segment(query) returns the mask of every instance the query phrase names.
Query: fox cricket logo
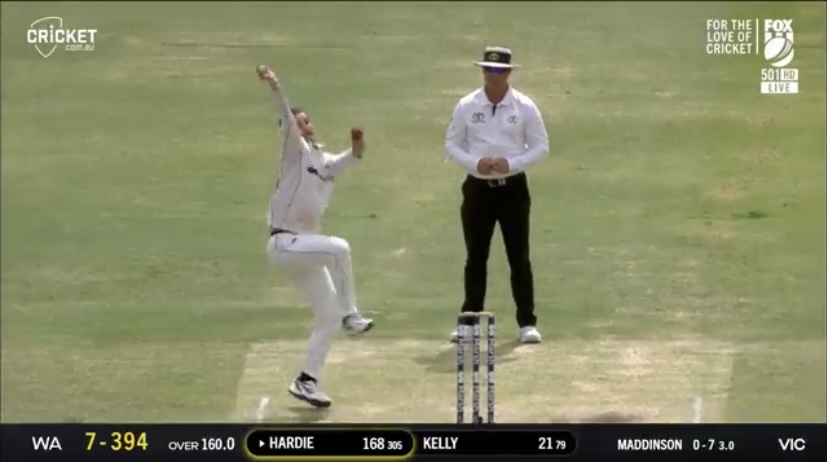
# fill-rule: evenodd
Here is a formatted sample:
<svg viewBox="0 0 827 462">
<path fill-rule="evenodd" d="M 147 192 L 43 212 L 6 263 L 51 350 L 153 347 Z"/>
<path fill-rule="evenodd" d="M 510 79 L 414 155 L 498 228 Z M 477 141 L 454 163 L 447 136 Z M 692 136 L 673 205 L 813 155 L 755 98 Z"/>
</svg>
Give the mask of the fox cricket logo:
<svg viewBox="0 0 827 462">
<path fill-rule="evenodd" d="M 798 69 L 785 67 L 791 63 L 794 57 L 794 35 L 792 23 L 793 19 L 767 19 L 763 20 L 764 44 L 763 54 L 765 59 L 773 67 L 761 69 L 761 94 L 798 94 Z"/>
<path fill-rule="evenodd" d="M 38 19 L 32 23 L 27 31 L 27 42 L 33 45 L 38 53 L 45 58 L 51 56 L 58 47 L 62 47 L 66 51 L 93 51 L 95 47 L 95 40 L 98 29 L 64 29 L 64 21 L 62 17 L 52 16 Z"/>
<path fill-rule="evenodd" d="M 764 20 L 764 54 L 765 58 L 772 65 L 776 67 L 783 67 L 789 64 L 792 60 L 794 56 L 794 52 L 793 45 L 794 39 L 792 27 L 792 20 L 770 20 Z"/>
</svg>

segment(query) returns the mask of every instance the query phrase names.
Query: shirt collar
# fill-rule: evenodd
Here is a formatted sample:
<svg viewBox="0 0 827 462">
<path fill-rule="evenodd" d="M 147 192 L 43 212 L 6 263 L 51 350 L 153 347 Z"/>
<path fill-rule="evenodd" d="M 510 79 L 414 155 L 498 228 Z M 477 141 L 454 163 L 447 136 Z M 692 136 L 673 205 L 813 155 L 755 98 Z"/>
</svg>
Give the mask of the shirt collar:
<svg viewBox="0 0 827 462">
<path fill-rule="evenodd" d="M 475 99 L 477 103 L 483 106 L 494 106 L 488 99 L 485 93 L 484 88 L 480 88 L 477 94 Z M 503 99 L 500 103 L 497 103 L 497 106 L 507 106 L 512 105 L 514 100 L 512 87 L 510 85 Z"/>
<path fill-rule="evenodd" d="M 309 148 L 317 149 L 317 150 L 321 151 L 324 147 L 324 143 L 323 143 L 319 141 L 309 141 L 306 139 L 302 137 L 302 139 Z"/>
</svg>

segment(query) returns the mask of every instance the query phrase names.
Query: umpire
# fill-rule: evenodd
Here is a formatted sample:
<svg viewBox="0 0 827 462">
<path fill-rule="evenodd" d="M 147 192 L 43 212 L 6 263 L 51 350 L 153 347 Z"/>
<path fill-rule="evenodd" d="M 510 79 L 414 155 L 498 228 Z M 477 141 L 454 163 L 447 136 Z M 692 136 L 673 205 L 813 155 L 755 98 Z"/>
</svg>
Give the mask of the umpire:
<svg viewBox="0 0 827 462">
<path fill-rule="evenodd" d="M 447 156 L 469 173 L 462 186 L 461 219 L 467 255 L 464 273 L 464 285 L 465 297 L 461 312 L 483 312 L 487 285 L 487 265 L 495 224 L 499 223 L 511 272 L 511 288 L 517 310 L 516 315 L 520 343 L 539 343 L 542 339 L 536 327 L 534 289 L 529 247 L 530 198 L 526 170 L 549 154 L 549 140 L 542 116 L 532 99 L 510 86 L 509 79 L 512 69 L 520 67 L 512 63 L 512 51 L 503 47 L 485 47 L 482 61 L 473 63 L 482 68 L 483 86 L 460 99 L 453 112 L 447 131 L 444 145 Z M 459 334 L 455 330 L 450 339 L 456 343 Z M 464 338 L 470 338 L 469 332 L 463 331 Z"/>
</svg>

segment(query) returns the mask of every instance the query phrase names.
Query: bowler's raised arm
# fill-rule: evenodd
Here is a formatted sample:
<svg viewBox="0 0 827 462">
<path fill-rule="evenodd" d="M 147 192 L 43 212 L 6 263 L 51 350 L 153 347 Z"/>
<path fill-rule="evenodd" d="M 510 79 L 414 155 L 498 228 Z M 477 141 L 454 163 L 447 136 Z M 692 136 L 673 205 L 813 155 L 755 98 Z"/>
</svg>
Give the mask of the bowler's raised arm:
<svg viewBox="0 0 827 462">
<path fill-rule="evenodd" d="M 257 68 L 257 73 L 260 79 L 266 81 L 274 93 L 275 101 L 279 113 L 282 136 L 286 136 L 291 130 L 298 139 L 300 136 L 297 127 L 295 117 L 292 113 L 286 97 L 283 92 L 279 81 L 274 72 L 268 67 L 260 64 Z"/>
</svg>

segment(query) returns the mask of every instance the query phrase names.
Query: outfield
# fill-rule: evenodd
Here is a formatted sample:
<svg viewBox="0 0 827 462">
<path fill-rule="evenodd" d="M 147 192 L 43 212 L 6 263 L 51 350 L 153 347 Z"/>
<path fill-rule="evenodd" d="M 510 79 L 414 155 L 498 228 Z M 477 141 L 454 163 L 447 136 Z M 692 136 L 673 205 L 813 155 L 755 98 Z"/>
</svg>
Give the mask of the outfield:
<svg viewBox="0 0 827 462">
<path fill-rule="evenodd" d="M 3 422 L 55 421 L 211 422 L 251 420 L 262 396 L 270 396 L 265 421 L 450 422 L 454 415 L 454 355 L 448 340 L 460 302 L 464 253 L 458 219 L 460 169 L 446 162 L 441 148 L 445 125 L 457 99 L 480 83 L 472 64 L 486 44 L 509 44 L 522 66 L 512 81 L 542 107 L 552 140 L 552 156 L 529 173 L 533 198 L 532 246 L 543 345 L 518 347 L 506 263 L 498 231 L 493 243 L 488 309 L 498 315 L 497 409 L 501 422 L 622 421 L 709 422 L 824 421 L 827 404 L 825 216 L 825 4 L 700 4 L 437 3 L 59 4 L 14 2 L 2 4 L 2 418 Z M 268 89 L 254 77 L 259 62 L 279 71 L 290 100 L 307 108 L 328 145 L 344 148 L 351 123 L 365 127 L 369 151 L 363 164 L 341 178 L 324 226 L 353 245 L 359 303 L 379 324 L 366 338 L 336 341 L 323 383 L 335 402 L 329 413 L 314 413 L 287 397 L 286 388 L 301 362 L 312 319 L 307 306 L 279 273 L 265 267 L 265 207 L 275 179 L 278 141 Z M 761 56 L 708 56 L 705 52 L 707 18 L 793 18 L 800 95 L 759 95 Z M 28 25 L 43 16 L 62 16 L 67 28 L 98 28 L 95 51 L 57 51 L 45 60 L 25 40 Z"/>
</svg>

